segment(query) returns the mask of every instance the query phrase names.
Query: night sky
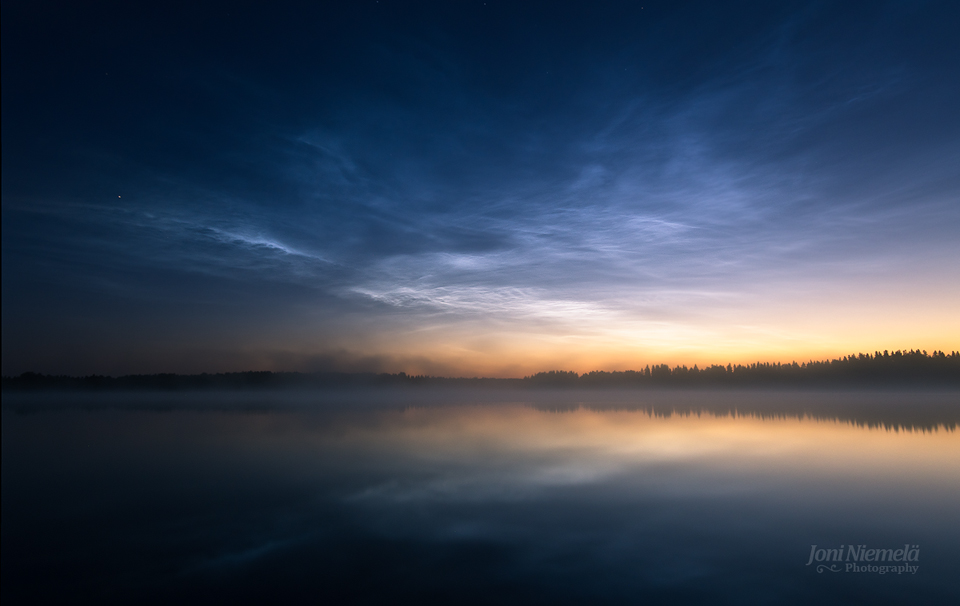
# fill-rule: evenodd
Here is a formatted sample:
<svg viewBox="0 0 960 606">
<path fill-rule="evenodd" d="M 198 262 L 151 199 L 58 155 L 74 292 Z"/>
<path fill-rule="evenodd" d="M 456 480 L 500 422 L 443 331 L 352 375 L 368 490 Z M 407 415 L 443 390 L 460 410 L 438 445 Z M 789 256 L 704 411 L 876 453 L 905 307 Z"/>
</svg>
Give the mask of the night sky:
<svg viewBox="0 0 960 606">
<path fill-rule="evenodd" d="M 557 368 L 582 372 L 674 364 L 808 360 L 887 348 L 957 349 L 960 340 L 960 4 L 955 2 L 557 3 L 474 1 L 428 3 L 376 0 L 318 3 L 59 3 L 4 0 L 2 7 L 2 372 L 7 375 L 29 371 L 76 374 L 280 370 L 400 371 L 454 376 L 517 376 Z"/>
</svg>

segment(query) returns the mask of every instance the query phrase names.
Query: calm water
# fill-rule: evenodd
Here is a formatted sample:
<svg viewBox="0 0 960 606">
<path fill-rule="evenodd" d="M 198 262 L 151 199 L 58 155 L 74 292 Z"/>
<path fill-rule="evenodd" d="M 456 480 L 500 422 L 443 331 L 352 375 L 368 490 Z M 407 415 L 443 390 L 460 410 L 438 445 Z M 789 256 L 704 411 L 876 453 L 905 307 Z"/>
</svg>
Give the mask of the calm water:
<svg viewBox="0 0 960 606">
<path fill-rule="evenodd" d="M 2 594 L 5 603 L 63 603 L 93 598 L 103 603 L 398 603 L 641 603 L 702 604 L 833 603 L 959 603 L 960 570 L 960 393 L 779 393 L 775 392 L 447 393 L 414 391 L 330 394 L 4 395 L 2 418 Z M 810 563 L 811 545 L 850 553 L 847 545 L 909 550 L 913 561 L 878 563 L 914 567 L 910 572 L 853 572 L 832 561 L 837 573 Z"/>
</svg>

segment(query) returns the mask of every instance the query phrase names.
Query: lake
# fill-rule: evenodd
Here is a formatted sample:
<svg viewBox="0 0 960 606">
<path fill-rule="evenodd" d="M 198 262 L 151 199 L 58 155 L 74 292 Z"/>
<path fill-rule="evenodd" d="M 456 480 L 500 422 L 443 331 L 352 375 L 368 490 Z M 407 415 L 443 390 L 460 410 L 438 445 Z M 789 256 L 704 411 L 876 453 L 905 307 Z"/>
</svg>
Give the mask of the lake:
<svg viewBox="0 0 960 606">
<path fill-rule="evenodd" d="M 179 603 L 720 604 L 960 603 L 960 436 L 960 392 L 671 391 L 369 390 L 345 392 L 4 393 L 2 416 L 2 595 L 5 603 Z"/>
</svg>

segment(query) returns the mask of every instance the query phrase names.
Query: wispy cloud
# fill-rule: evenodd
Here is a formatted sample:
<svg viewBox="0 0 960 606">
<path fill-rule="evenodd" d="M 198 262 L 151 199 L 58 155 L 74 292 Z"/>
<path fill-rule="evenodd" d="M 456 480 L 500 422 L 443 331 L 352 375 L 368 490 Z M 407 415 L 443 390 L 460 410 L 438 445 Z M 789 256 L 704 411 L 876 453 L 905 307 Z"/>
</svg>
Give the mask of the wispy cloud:
<svg viewBox="0 0 960 606">
<path fill-rule="evenodd" d="M 493 345 L 475 345 L 487 328 L 503 343 L 527 339 L 562 349 L 559 335 L 575 337 L 570 357 L 590 340 L 611 350 L 617 347 L 744 343 L 757 350 L 783 342 L 821 344 L 872 309 L 888 311 L 925 292 L 944 309 L 958 266 L 960 122 L 956 66 L 944 37 L 932 42 L 904 24 L 926 10 L 889 6 L 851 11 L 837 7 L 776 8 L 751 8 L 749 20 L 699 11 L 636 15 L 606 26 L 612 37 L 583 29 L 575 40 L 553 26 L 500 31 L 500 44 L 425 22 L 382 36 L 340 40 L 355 52 L 282 63 L 290 69 L 266 74 L 239 63 L 214 69 L 204 85 L 201 67 L 181 84 L 218 110 L 207 114 L 161 95 L 170 112 L 163 127 L 133 129 L 98 138 L 66 129 L 18 135 L 24 142 L 65 138 L 84 161 L 59 175 L 38 180 L 16 162 L 27 147 L 6 145 L 20 126 L 5 122 L 4 241 L 5 294 L 27 292 L 35 282 L 40 301 L 67 285 L 142 302 L 168 295 L 186 302 L 207 287 L 212 307 L 250 300 L 239 334 L 262 348 L 260 328 L 281 317 L 299 341 L 291 350 L 352 348 L 356 356 L 429 357 L 440 348 L 494 351 Z M 429 332 L 432 340 L 414 352 L 381 351 L 385 342 L 421 347 L 402 335 Z M 803 324 L 808 308 L 831 322 Z M 131 311 L 126 323 L 143 326 L 143 312 Z M 45 113 L 30 124 L 43 131 L 44 119 L 67 111 Z M 900 314 L 885 324 L 908 325 Z M 920 288 L 892 287 L 922 280 Z M 144 116 L 157 108 L 137 106 Z"/>
</svg>

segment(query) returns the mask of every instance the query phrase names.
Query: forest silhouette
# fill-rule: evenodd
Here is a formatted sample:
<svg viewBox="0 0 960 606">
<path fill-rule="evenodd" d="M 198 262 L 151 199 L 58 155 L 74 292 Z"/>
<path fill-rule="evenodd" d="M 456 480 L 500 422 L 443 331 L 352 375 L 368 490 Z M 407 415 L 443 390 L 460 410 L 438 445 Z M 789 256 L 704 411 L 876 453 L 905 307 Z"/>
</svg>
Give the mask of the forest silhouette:
<svg viewBox="0 0 960 606">
<path fill-rule="evenodd" d="M 262 371 L 185 375 L 166 373 L 146 375 L 128 375 L 116 377 L 97 375 L 82 376 L 48 375 L 29 372 L 16 376 L 2 378 L 2 390 L 24 391 L 43 390 L 121 390 L 252 389 L 398 386 L 599 388 L 666 387 L 768 387 L 889 386 L 960 387 L 960 352 L 899 351 L 852 355 L 825 361 L 712 365 L 703 367 L 679 365 L 672 368 L 665 364 L 646 366 L 642 370 L 577 372 L 557 370 L 542 372 L 521 379 L 473 378 L 451 378 L 401 373 L 278 372 Z"/>
</svg>

